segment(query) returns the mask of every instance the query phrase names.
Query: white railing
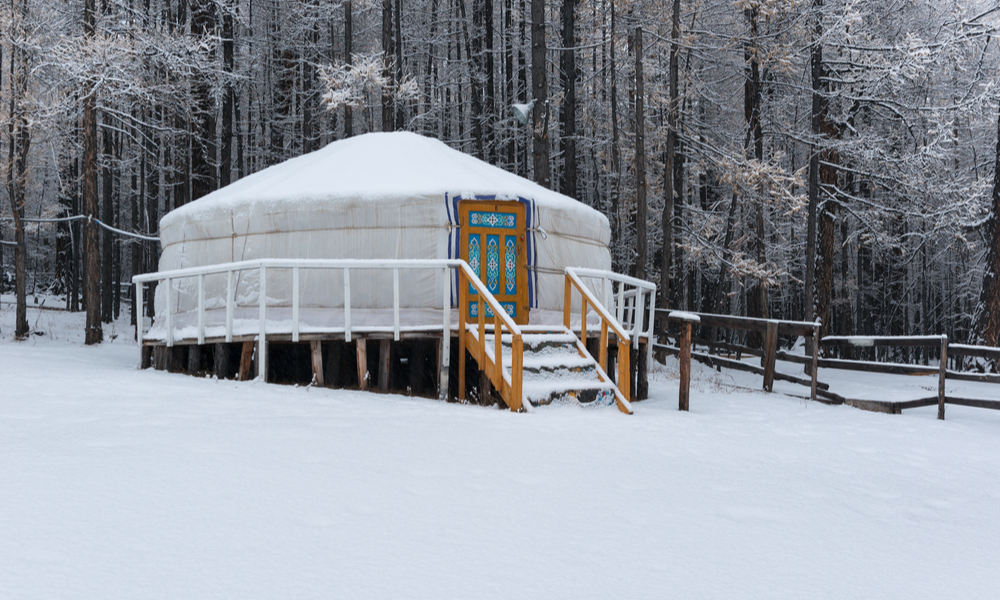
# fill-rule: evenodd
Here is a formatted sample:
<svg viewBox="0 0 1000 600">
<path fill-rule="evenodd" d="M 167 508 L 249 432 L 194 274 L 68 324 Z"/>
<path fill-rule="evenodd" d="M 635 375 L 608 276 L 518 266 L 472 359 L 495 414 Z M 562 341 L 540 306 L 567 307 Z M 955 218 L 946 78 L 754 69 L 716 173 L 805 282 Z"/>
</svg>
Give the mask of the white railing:
<svg viewBox="0 0 1000 600">
<path fill-rule="evenodd" d="M 650 282 L 610 271 L 585 268 L 567 267 L 564 272 L 579 279 L 597 280 L 595 288 L 605 307 L 610 311 L 630 337 L 633 348 L 639 348 L 639 337 L 647 337 L 647 366 L 652 358 L 652 346 L 656 292 L 656 285 Z"/>
<path fill-rule="evenodd" d="M 244 271 L 255 271 L 259 272 L 258 315 L 259 321 L 257 375 L 266 378 L 267 358 L 267 274 L 269 270 L 292 270 L 291 326 L 292 342 L 299 342 L 300 326 L 300 273 L 301 269 L 320 270 L 340 270 L 343 275 L 344 340 L 348 342 L 352 339 L 351 304 L 351 270 L 393 270 L 393 338 L 398 341 L 400 334 L 400 309 L 399 270 L 439 270 L 442 274 L 442 389 L 447 390 L 447 377 L 450 353 L 451 307 L 451 269 L 460 269 L 468 279 L 476 281 L 485 289 L 478 277 L 464 261 L 455 259 L 401 260 L 325 259 L 262 259 L 152 273 L 135 276 L 137 306 L 143 306 L 144 284 L 155 282 L 166 284 L 164 315 L 165 343 L 169 347 L 174 345 L 173 308 L 171 291 L 175 281 L 193 278 L 197 279 L 197 341 L 203 345 L 205 338 L 205 276 L 226 274 L 225 319 L 225 342 L 233 342 L 233 317 L 236 303 L 234 281 L 234 274 Z M 496 299 L 491 296 L 484 299 L 494 311 L 498 310 L 510 330 L 520 332 L 502 309 Z M 137 319 L 137 339 L 141 354 L 145 332 L 144 319 Z"/>
</svg>

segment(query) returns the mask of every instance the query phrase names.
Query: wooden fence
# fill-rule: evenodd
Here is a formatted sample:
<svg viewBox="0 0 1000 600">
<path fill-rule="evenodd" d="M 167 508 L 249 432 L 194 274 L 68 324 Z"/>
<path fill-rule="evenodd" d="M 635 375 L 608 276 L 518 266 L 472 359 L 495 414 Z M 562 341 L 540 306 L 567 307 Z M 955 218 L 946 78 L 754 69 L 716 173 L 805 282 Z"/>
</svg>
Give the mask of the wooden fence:
<svg viewBox="0 0 1000 600">
<path fill-rule="evenodd" d="M 949 362 L 957 366 L 964 365 L 964 356 L 1000 361 L 1000 348 L 950 343 L 946 336 L 831 336 L 818 340 L 819 323 L 763 319 L 657 309 L 656 335 L 660 341 L 653 347 L 660 352 L 681 356 L 686 353 L 692 358 L 717 369 L 724 367 L 758 374 L 763 377 L 763 390 L 772 391 L 774 379 L 811 386 L 810 399 L 833 404 L 846 404 L 868 410 L 898 414 L 905 409 L 938 404 L 938 419 L 944 419 L 946 404 L 968 406 L 1000 410 L 1000 400 L 958 397 L 946 394 L 946 379 L 954 380 L 1000 383 L 1000 375 L 948 369 Z M 831 392 L 828 384 L 818 381 L 818 368 L 841 369 L 890 374 L 925 375 L 938 375 L 938 392 L 935 396 L 902 401 L 867 400 L 846 398 Z M 903 364 L 858 360 L 819 358 L 819 345 L 829 348 L 925 348 L 924 357 L 938 355 L 938 366 Z M 699 335 L 676 335 L 678 346 L 667 345 L 670 322 L 685 323 L 682 327 L 692 327 L 687 315 L 697 316 L 700 327 Z M 778 348 L 779 336 L 805 337 L 808 355 L 792 354 Z M 778 372 L 774 367 L 777 359 L 804 365 L 808 379 Z M 735 331 L 762 334 L 763 348 L 753 348 L 730 334 Z M 761 367 L 741 361 L 743 354 L 761 357 Z M 729 334 L 722 339 L 716 339 L 720 329 Z M 705 346 L 708 352 L 694 350 L 690 347 Z M 725 352 L 736 357 L 721 356 L 718 352 Z"/>
</svg>

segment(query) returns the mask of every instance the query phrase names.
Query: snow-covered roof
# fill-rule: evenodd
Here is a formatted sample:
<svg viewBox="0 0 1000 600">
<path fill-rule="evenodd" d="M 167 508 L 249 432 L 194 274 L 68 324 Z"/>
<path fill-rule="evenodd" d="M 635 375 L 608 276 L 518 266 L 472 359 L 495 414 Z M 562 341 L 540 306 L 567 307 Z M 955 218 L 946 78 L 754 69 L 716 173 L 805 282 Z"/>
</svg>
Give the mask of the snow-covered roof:
<svg viewBox="0 0 1000 600">
<path fill-rule="evenodd" d="M 367 134 L 333 142 L 323 148 L 260 171 L 175 210 L 163 218 L 165 226 L 175 219 L 189 218 L 203 211 L 227 210 L 249 203 L 283 202 L 292 205 L 302 201 L 392 201 L 406 198 L 451 195 L 497 195 L 501 198 L 514 199 L 518 196 L 534 199 L 539 206 L 567 211 L 598 212 L 571 198 L 449 147 L 441 141 L 409 132 Z"/>
</svg>

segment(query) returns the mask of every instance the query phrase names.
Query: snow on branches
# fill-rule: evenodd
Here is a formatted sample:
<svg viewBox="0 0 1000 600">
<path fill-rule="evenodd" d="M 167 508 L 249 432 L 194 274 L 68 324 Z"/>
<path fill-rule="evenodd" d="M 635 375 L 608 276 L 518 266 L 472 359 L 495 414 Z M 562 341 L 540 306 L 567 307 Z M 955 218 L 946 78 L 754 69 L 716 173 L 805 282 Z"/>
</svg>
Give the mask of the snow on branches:
<svg viewBox="0 0 1000 600">
<path fill-rule="evenodd" d="M 396 85 L 387 74 L 391 72 L 392 60 L 387 64 L 382 53 L 374 54 L 354 54 L 352 64 L 340 62 L 321 68 L 319 77 L 326 90 L 321 99 L 330 111 L 345 106 L 357 107 L 369 104 L 369 97 L 379 97 L 387 91 L 397 102 L 419 99 L 419 90 L 416 80 L 410 76 L 406 77 Z"/>
</svg>

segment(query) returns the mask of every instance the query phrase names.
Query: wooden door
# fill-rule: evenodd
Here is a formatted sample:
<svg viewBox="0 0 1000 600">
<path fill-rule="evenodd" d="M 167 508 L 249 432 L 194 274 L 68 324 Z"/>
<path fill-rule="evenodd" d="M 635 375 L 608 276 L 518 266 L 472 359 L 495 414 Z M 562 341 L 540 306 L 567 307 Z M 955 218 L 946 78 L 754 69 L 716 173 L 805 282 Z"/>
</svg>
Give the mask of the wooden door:
<svg viewBox="0 0 1000 600">
<path fill-rule="evenodd" d="M 528 324 L 529 308 L 526 247 L 525 238 L 525 205 L 517 201 L 473 200 L 463 200 L 458 203 L 459 221 L 461 229 L 461 256 L 479 276 L 491 294 L 495 296 L 510 317 L 518 324 Z M 468 305 L 465 309 L 469 320 L 478 320 L 478 303 L 477 292 L 470 284 Z M 486 306 L 486 317 L 493 317 L 492 310 Z"/>
</svg>

